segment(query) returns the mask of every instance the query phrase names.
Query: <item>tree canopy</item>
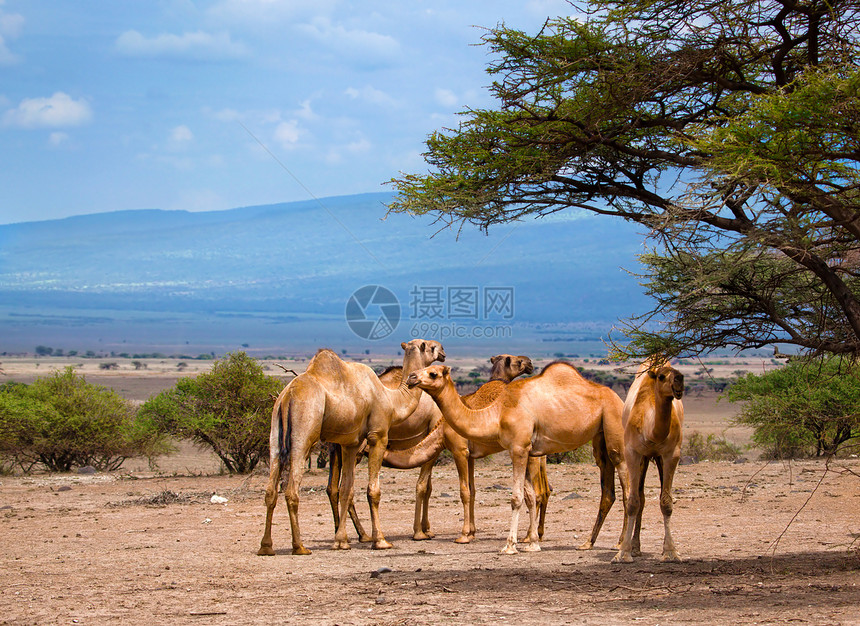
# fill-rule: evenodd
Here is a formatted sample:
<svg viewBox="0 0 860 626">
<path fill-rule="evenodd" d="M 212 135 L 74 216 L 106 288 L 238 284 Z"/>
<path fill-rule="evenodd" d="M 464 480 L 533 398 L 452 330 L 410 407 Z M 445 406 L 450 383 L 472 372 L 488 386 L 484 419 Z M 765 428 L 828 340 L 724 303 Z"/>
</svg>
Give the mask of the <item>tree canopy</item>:
<svg viewBox="0 0 860 626">
<path fill-rule="evenodd" d="M 690 355 L 720 347 L 753 348 L 785 342 L 812 353 L 860 354 L 860 214 L 858 204 L 860 121 L 858 53 L 859 2 L 843 0 L 644 0 L 629 2 L 591 1 L 578 16 L 550 19 L 536 35 L 498 25 L 482 37 L 494 60 L 487 66 L 498 108 L 466 110 L 458 128 L 436 131 L 426 139 L 428 174 L 406 173 L 391 181 L 398 193 L 391 211 L 435 215 L 447 225 L 471 223 L 485 229 L 495 224 L 574 208 L 639 222 L 649 228 L 654 248 L 642 257 L 646 290 L 655 298 L 655 308 L 626 322 L 627 356 L 663 354 Z"/>
<path fill-rule="evenodd" d="M 175 387 L 150 398 L 141 408 L 141 414 L 159 424 L 168 432 L 180 438 L 187 438 L 201 445 L 211 447 L 231 473 L 249 473 L 268 455 L 269 429 L 274 398 L 284 386 L 279 379 L 266 375 L 259 363 L 243 352 L 237 352 L 215 361 L 210 371 L 191 377 L 180 378 Z"/>
<path fill-rule="evenodd" d="M 135 407 L 113 390 L 89 383 L 70 367 L 37 379 L 30 385 L 12 383 L 0 387 L 0 458 L 6 458 L 26 472 L 39 465 L 50 471 L 66 472 L 77 466 L 91 465 L 105 471 L 118 469 L 127 458 L 137 456 L 153 457 L 169 450 L 167 439 L 154 423 L 138 415 Z"/>
</svg>

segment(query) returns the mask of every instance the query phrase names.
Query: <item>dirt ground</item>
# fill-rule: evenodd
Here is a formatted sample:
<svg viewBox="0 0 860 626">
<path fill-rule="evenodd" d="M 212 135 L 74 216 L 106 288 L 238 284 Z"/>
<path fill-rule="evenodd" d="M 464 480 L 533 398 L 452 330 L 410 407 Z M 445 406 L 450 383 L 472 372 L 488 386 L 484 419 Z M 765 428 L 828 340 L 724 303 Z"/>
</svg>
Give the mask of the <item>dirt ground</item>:
<svg viewBox="0 0 860 626">
<path fill-rule="evenodd" d="M 860 460 L 791 462 L 703 463 L 681 466 L 676 476 L 673 533 L 683 563 L 661 563 L 662 522 L 657 503 L 657 472 L 649 471 L 642 537 L 643 555 L 627 566 L 610 563 L 623 518 L 620 502 L 615 505 L 593 551 L 575 550 L 591 530 L 599 495 L 597 469 L 590 465 L 550 465 L 549 476 L 553 490 L 541 552 L 500 555 L 510 520 L 510 467 L 502 455 L 478 463 L 478 539 L 469 545 L 454 544 L 462 515 L 453 463 L 435 468 L 430 518 L 436 538 L 422 543 L 411 540 L 414 483 L 418 471 L 383 470 L 382 523 L 393 550 L 375 551 L 353 539 L 351 551 L 332 551 L 333 529 L 325 490 L 326 470 L 310 469 L 303 480 L 300 514 L 303 540 L 314 554 L 298 557 L 290 554 L 289 520 L 282 497 L 275 512 L 275 557 L 256 557 L 263 528 L 265 475 L 221 476 L 216 457 L 185 444 L 177 455 L 160 459 L 156 469 L 138 460 L 113 473 L 0 477 L 0 624 L 108 623 L 245 624 L 269 623 L 312 624 L 642 624 L 860 624 Z M 708 398 L 688 399 L 688 423 L 726 433 L 725 409 Z M 361 465 L 356 502 L 364 521 L 369 518 L 363 492 L 367 475 Z M 114 381 L 121 385 L 144 392 L 144 384 Z M 228 498 L 226 504 L 212 504 L 212 494 Z"/>
</svg>

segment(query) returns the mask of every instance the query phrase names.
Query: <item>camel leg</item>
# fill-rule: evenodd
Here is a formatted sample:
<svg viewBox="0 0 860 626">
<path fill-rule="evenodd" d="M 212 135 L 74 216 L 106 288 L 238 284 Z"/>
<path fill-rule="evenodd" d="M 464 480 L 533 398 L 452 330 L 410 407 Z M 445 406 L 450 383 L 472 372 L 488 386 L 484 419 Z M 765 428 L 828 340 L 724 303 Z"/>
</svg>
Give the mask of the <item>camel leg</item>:
<svg viewBox="0 0 860 626">
<path fill-rule="evenodd" d="M 456 450 L 452 451 L 458 474 L 460 497 L 463 508 L 463 524 L 460 535 L 455 539 L 455 543 L 465 544 L 471 542 L 474 536 L 474 510 L 473 499 L 474 495 L 473 476 L 474 461 L 468 457 L 468 450 Z"/>
<path fill-rule="evenodd" d="M 349 508 L 353 501 L 356 458 L 358 451 L 358 446 L 341 446 L 341 476 L 338 503 L 339 511 L 338 522 L 333 549 L 340 550 L 346 550 L 350 549 L 346 528 L 346 524 Z"/>
<path fill-rule="evenodd" d="M 537 503 L 539 507 L 538 512 L 539 516 L 538 529 L 538 536 L 542 541 L 544 534 L 546 513 L 551 492 L 551 488 L 548 481 L 546 456 L 541 456 L 537 463 L 537 478 L 534 483 L 536 492 Z"/>
<path fill-rule="evenodd" d="M 655 459 L 660 476 L 661 486 L 660 505 L 664 523 L 664 539 L 661 560 L 678 562 L 682 560 L 675 548 L 670 529 L 670 521 L 673 510 L 672 487 L 674 474 L 680 459 L 678 455 Z"/>
<path fill-rule="evenodd" d="M 302 543 L 300 537 L 300 529 L 298 517 L 299 495 L 300 486 L 304 471 L 304 464 L 309 448 L 307 444 L 303 450 L 294 449 L 290 457 L 290 464 L 285 489 L 285 497 L 288 508 L 291 526 L 292 544 L 292 555 L 307 555 L 312 553 Z"/>
<path fill-rule="evenodd" d="M 264 532 L 259 549 L 257 554 L 261 556 L 270 556 L 274 555 L 272 536 L 272 527 L 273 513 L 277 503 L 278 495 L 278 487 L 280 480 L 281 468 L 279 459 L 270 460 L 270 472 L 269 481 L 265 492 L 266 518 Z"/>
<path fill-rule="evenodd" d="M 522 542 L 524 545 L 522 549 L 525 551 L 539 551 L 539 538 L 537 529 L 536 492 L 534 485 L 534 476 L 531 475 L 532 464 L 528 462 L 524 484 L 524 499 L 529 517 L 529 524 L 526 536 Z M 532 457 L 528 457 L 530 462 Z"/>
<path fill-rule="evenodd" d="M 475 470 L 475 459 L 468 457 L 468 475 L 470 499 L 469 500 L 469 515 L 470 519 L 469 526 L 469 534 L 472 539 L 476 536 L 476 520 L 475 511 L 476 493 Z"/>
<path fill-rule="evenodd" d="M 638 485 L 638 492 L 639 502 L 638 511 L 636 517 L 635 527 L 633 533 L 631 547 L 633 556 L 641 556 L 641 547 L 640 540 L 642 519 L 645 503 L 645 484 L 646 476 L 650 460 L 647 456 L 643 461 L 642 469 Z"/>
<path fill-rule="evenodd" d="M 333 516 L 335 531 L 337 530 L 340 521 L 339 500 L 340 483 L 342 472 L 342 453 L 340 444 L 330 444 L 329 463 L 329 478 L 326 491 L 328 496 Z M 359 542 L 370 542 L 370 537 L 363 527 L 354 505 L 354 500 L 351 500 L 348 509 L 349 516 L 357 533 L 359 538 Z"/>
<path fill-rule="evenodd" d="M 615 469 L 610 461 L 606 445 L 606 441 L 602 433 L 596 436 L 592 441 L 594 458 L 600 472 L 601 496 L 597 517 L 589 539 L 577 548 L 581 550 L 588 550 L 593 547 L 608 513 L 615 502 Z"/>
<path fill-rule="evenodd" d="M 340 445 L 336 444 L 330 444 L 329 465 L 329 477 L 326 490 L 332 512 L 335 530 L 336 531 L 340 523 L 339 502 L 339 485 L 341 477 L 342 459 L 342 453 Z"/>
<path fill-rule="evenodd" d="M 373 549 L 388 549 L 394 547 L 385 538 L 380 527 L 379 506 L 381 495 L 380 481 L 379 476 L 382 464 L 383 455 L 387 445 L 387 432 L 380 433 L 376 432 L 370 432 L 367 438 L 368 450 L 368 476 L 367 497 L 371 513 L 371 517 Z"/>
<path fill-rule="evenodd" d="M 633 561 L 633 553 L 639 553 L 634 548 L 634 531 L 638 531 L 637 519 L 641 520 L 642 510 L 644 502 L 644 481 L 649 459 L 629 452 L 626 456 L 626 462 L 629 472 L 629 484 L 631 488 L 626 503 L 626 511 L 627 523 L 619 551 L 612 559 L 612 563 L 628 563 Z M 638 549 L 638 532 L 636 532 L 636 548 Z"/>
<path fill-rule="evenodd" d="M 512 446 L 510 450 L 513 472 L 513 479 L 511 503 L 512 511 L 511 526 L 506 545 L 502 548 L 501 553 L 506 554 L 515 554 L 518 552 L 517 547 L 517 536 L 519 516 L 524 500 L 524 486 L 528 457 L 528 449 L 520 446 Z M 539 550 L 539 546 L 536 541 L 533 545 Z"/>
<path fill-rule="evenodd" d="M 429 530 L 429 501 L 432 490 L 432 470 L 435 464 L 435 459 L 421 466 L 416 488 L 415 497 L 415 510 L 413 526 L 413 540 L 427 540 L 432 539 L 434 535 Z"/>
<path fill-rule="evenodd" d="M 609 454 L 611 462 L 618 476 L 622 491 L 623 523 L 621 532 L 615 548 L 620 548 L 628 523 L 628 519 L 626 513 L 626 504 L 630 490 L 629 479 L 626 463 L 622 455 L 614 454 L 611 450 Z"/>
</svg>

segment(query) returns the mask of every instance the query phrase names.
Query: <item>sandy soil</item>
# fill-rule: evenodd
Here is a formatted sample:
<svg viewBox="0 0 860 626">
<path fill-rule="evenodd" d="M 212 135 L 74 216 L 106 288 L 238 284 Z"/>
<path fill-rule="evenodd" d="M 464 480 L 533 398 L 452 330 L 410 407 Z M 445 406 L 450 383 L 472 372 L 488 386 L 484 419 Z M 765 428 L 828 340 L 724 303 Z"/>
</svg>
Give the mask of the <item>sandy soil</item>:
<svg viewBox="0 0 860 626">
<path fill-rule="evenodd" d="M 426 542 L 411 541 L 411 518 L 415 472 L 386 470 L 383 475 L 383 527 L 395 548 L 377 552 L 355 542 L 350 552 L 330 550 L 333 530 L 325 491 L 326 471 L 311 469 L 304 479 L 300 514 L 303 536 L 313 555 L 300 557 L 290 555 L 289 525 L 283 500 L 275 511 L 275 557 L 256 557 L 264 516 L 264 476 L 156 475 L 149 472 L 4 478 L 0 482 L 0 624 L 89 623 L 247 624 L 276 622 L 302 624 L 562 623 L 585 624 L 783 623 L 860 624 L 860 558 L 857 553 L 860 461 L 839 462 L 826 472 L 823 463 L 761 464 L 705 463 L 680 467 L 676 480 L 673 533 L 685 562 L 670 565 L 658 561 L 662 534 L 654 473 L 649 477 L 642 539 L 644 554 L 631 565 L 610 564 L 621 523 L 621 506 L 615 506 L 593 551 L 575 550 L 591 528 L 599 494 L 596 469 L 587 465 L 550 466 L 552 494 L 542 552 L 500 555 L 509 520 L 509 467 L 499 458 L 479 466 L 478 540 L 468 545 L 453 544 L 461 514 L 453 465 L 435 471 L 431 518 L 436 539 Z M 185 459 L 172 462 L 186 471 L 204 470 L 206 463 L 187 450 Z M 228 498 L 227 504 L 211 504 L 212 493 Z M 358 506 L 366 520 L 367 505 Z"/>
<path fill-rule="evenodd" d="M 345 624 L 647 624 L 860 624 L 860 461 L 853 459 L 826 464 L 816 461 L 785 463 L 702 463 L 678 468 L 672 531 L 684 563 L 661 564 L 662 522 L 657 504 L 657 472 L 649 472 L 642 537 L 643 553 L 631 566 L 610 563 L 623 518 L 617 502 L 593 551 L 575 550 L 591 529 L 599 495 L 597 469 L 590 465 L 549 466 L 552 490 L 542 552 L 500 555 L 509 524 L 510 469 L 502 455 L 478 464 L 478 539 L 470 545 L 454 544 L 462 515 L 454 465 L 436 467 L 431 512 L 435 540 L 415 543 L 411 538 L 415 471 L 383 470 L 382 528 L 396 547 L 378 552 L 354 541 L 350 552 L 330 550 L 334 534 L 325 490 L 326 470 L 311 469 L 304 478 L 300 514 L 303 538 L 313 554 L 299 558 L 290 554 L 289 522 L 283 498 L 275 512 L 275 557 L 256 557 L 264 519 L 263 492 L 267 478 L 260 473 L 247 477 L 220 475 L 217 459 L 186 444 L 177 455 L 160 459 L 155 470 L 139 460 L 112 474 L 0 477 L 0 624 L 83 623 L 254 624 L 258 623 Z M 687 399 L 688 423 L 725 429 L 725 410 L 704 397 L 698 401 L 709 417 L 700 417 L 695 398 Z M 152 387 L 131 375 L 115 383 L 141 394 Z M 359 468 L 358 509 L 366 521 L 364 466 Z M 229 498 L 226 504 L 211 504 L 212 493 Z"/>
</svg>

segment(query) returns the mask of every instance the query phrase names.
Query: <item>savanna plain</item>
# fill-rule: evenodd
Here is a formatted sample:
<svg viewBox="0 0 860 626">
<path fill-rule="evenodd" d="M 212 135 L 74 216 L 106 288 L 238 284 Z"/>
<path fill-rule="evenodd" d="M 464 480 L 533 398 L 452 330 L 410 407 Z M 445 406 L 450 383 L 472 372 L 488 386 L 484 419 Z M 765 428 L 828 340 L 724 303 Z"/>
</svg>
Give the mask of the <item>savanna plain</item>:
<svg viewBox="0 0 860 626">
<path fill-rule="evenodd" d="M 476 463 L 478 539 L 467 545 L 454 544 L 463 518 L 454 464 L 436 465 L 429 516 L 435 539 L 419 542 L 411 540 L 416 471 L 382 470 L 382 526 L 394 549 L 376 552 L 354 538 L 351 551 L 332 551 L 334 531 L 326 492 L 327 470 L 311 467 L 303 479 L 299 515 L 309 556 L 291 556 L 288 515 L 282 497 L 275 511 L 275 557 L 256 556 L 263 528 L 266 467 L 248 476 L 224 475 L 214 454 L 180 442 L 177 453 L 156 459 L 155 465 L 134 458 L 114 473 L 0 476 L 0 624 L 170 623 L 175 624 L 528 624 L 860 624 L 860 460 L 762 462 L 755 451 L 746 452 L 746 462 L 700 462 L 680 466 L 675 477 L 673 535 L 683 563 L 660 563 L 663 529 L 657 498 L 660 483 L 652 466 L 647 479 L 641 555 L 631 564 L 611 564 L 622 523 L 621 492 L 592 551 L 578 551 L 593 525 L 599 498 L 598 470 L 592 463 L 549 465 L 551 495 L 541 552 L 499 555 L 510 520 L 510 465 L 503 454 Z M 105 371 L 95 360 L 74 363 L 90 382 L 110 387 L 138 402 L 209 366 L 192 360 L 180 372 L 172 359 L 138 364 L 115 359 L 117 368 Z M 730 424 L 737 408 L 706 389 L 687 393 L 685 433 L 715 434 L 740 445 L 749 442 L 750 432 Z M 27 382 L 66 364 L 59 359 L 2 359 L 3 379 Z M 369 525 L 364 464 L 357 469 L 356 504 L 365 526 Z M 761 371 L 770 364 L 756 359 L 727 361 L 714 369 Z M 301 372 L 305 362 L 300 359 L 282 364 Z M 694 367 L 681 367 L 689 382 L 696 379 Z M 481 361 L 451 360 L 466 369 Z M 226 503 L 212 503 L 213 494 L 226 498 Z"/>
</svg>

